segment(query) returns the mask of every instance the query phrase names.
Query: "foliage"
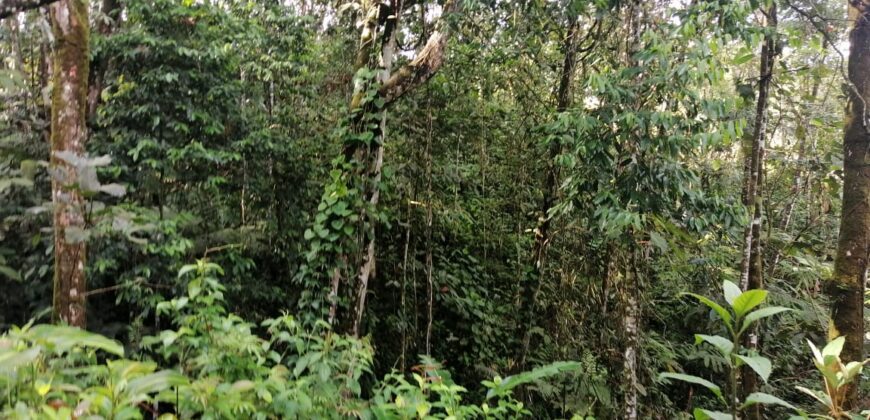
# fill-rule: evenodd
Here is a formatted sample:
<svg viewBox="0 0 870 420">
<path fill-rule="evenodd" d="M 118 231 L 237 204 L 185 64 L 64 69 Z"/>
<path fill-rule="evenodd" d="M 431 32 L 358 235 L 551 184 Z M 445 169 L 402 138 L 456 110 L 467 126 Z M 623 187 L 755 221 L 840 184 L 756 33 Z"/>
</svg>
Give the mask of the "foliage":
<svg viewBox="0 0 870 420">
<path fill-rule="evenodd" d="M 723 392 L 722 387 L 706 379 L 697 376 L 671 372 L 661 373 L 659 379 L 673 379 L 699 385 L 711 391 L 729 409 L 729 413 L 700 408 L 696 408 L 693 413 L 696 419 L 738 419 L 741 411 L 755 404 L 773 404 L 795 409 L 793 405 L 775 396 L 760 392 L 754 392 L 741 399 L 741 390 L 738 386 L 739 369 L 743 366 L 747 366 L 764 381 L 768 380 L 772 372 L 772 364 L 770 359 L 747 351 L 742 347 L 743 339 L 751 326 L 760 320 L 791 310 L 787 308 L 774 306 L 759 307 L 767 299 L 768 291 L 757 289 L 742 291 L 733 282 L 725 281 L 723 287 L 727 308 L 706 297 L 691 293 L 686 293 L 711 309 L 720 320 L 729 336 L 695 334 L 695 345 L 705 343 L 714 347 L 725 361 L 728 372 L 728 393 Z"/>
</svg>

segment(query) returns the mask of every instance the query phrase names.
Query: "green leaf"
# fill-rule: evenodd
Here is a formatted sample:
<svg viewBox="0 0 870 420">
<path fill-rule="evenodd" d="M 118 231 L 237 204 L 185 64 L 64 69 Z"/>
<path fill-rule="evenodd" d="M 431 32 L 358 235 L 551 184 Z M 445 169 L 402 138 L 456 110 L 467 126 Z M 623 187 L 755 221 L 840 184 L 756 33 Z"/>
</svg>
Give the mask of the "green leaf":
<svg viewBox="0 0 870 420">
<path fill-rule="evenodd" d="M 696 376 L 684 374 L 666 372 L 659 375 L 659 379 L 673 379 L 698 385 L 705 387 L 712 392 L 718 397 L 724 401 L 721 389 L 719 386 L 705 379 Z"/>
<path fill-rule="evenodd" d="M 796 386 L 795 388 L 800 391 L 812 397 L 820 402 L 826 406 L 831 407 L 831 402 L 830 397 L 826 393 L 819 391 L 811 390 L 807 388 L 800 386 Z"/>
<path fill-rule="evenodd" d="M 773 306 L 775 307 L 766 307 L 750 313 L 744 318 L 743 325 L 741 331 L 746 329 L 753 323 L 761 319 L 775 315 L 784 312 L 788 311 L 792 311 L 792 309 L 783 307 Z"/>
<path fill-rule="evenodd" d="M 699 408 L 695 408 L 693 412 L 694 418 L 697 420 L 733 420 L 733 417 L 729 414 L 717 411 L 706 410 Z"/>
<path fill-rule="evenodd" d="M 682 293 L 682 295 L 686 295 L 691 296 L 697 299 L 702 303 L 709 307 L 716 312 L 723 321 L 730 327 L 732 318 L 730 313 L 724 308 L 710 299 L 700 295 L 692 293 Z"/>
<path fill-rule="evenodd" d="M 129 381 L 128 385 L 128 389 L 131 394 L 136 395 L 149 394 L 161 391 L 172 387 L 185 385 L 189 384 L 188 379 L 182 374 L 172 370 L 164 370 L 158 372 L 140 377 Z"/>
<path fill-rule="evenodd" d="M 22 351 L 8 350 L 0 352 L 0 372 L 10 372 L 22 366 L 30 363 L 36 359 L 39 355 L 42 347 L 36 346 L 37 347 L 32 347 Z"/>
<path fill-rule="evenodd" d="M 742 293 L 739 287 L 734 283 L 730 281 L 726 280 L 723 283 L 724 296 L 729 305 L 733 306 L 735 301 Z"/>
<path fill-rule="evenodd" d="M 845 336 L 840 336 L 830 342 L 822 349 L 821 353 L 822 359 L 827 361 L 827 357 L 834 357 L 839 358 L 845 343 Z"/>
<path fill-rule="evenodd" d="M 754 356 L 734 355 L 749 366 L 766 382 L 770 375 L 772 371 L 772 366 L 770 360 L 764 357 L 760 356 Z"/>
<path fill-rule="evenodd" d="M 22 278 L 20 274 L 16 271 L 9 267 L 8 266 L 0 265 L 0 275 L 3 275 L 14 281 L 21 282 Z"/>
<path fill-rule="evenodd" d="M 118 356 L 123 357 L 124 353 L 123 345 L 114 340 L 112 340 L 101 335 L 88 332 L 75 327 L 46 325 L 35 325 L 30 331 L 32 337 L 39 341 L 53 345 L 58 352 L 64 352 L 76 347 L 82 347 L 99 349 Z"/>
<path fill-rule="evenodd" d="M 742 293 L 741 295 L 737 297 L 732 305 L 736 315 L 741 317 L 763 302 L 769 293 L 765 290 L 757 289 L 753 289 Z"/>
<path fill-rule="evenodd" d="M 753 59 L 754 57 L 754 53 L 749 53 L 741 55 L 738 56 L 733 59 L 732 64 L 737 65 L 743 64 Z"/>
<path fill-rule="evenodd" d="M 742 407 L 743 408 L 756 404 L 769 404 L 778 405 L 792 409 L 797 409 L 793 405 L 775 396 L 768 394 L 759 392 L 755 392 L 747 396 Z"/>
<path fill-rule="evenodd" d="M 702 342 L 706 342 L 712 345 L 718 349 L 722 355 L 728 358 L 732 351 L 734 346 L 731 340 L 717 335 L 713 336 L 700 334 L 695 335 L 696 340 L 695 341 L 696 345 Z"/>
<path fill-rule="evenodd" d="M 550 364 L 536 368 L 530 371 L 507 377 L 488 391 L 486 398 L 489 399 L 495 396 L 505 395 L 514 388 L 520 385 L 531 382 L 567 371 L 575 371 L 581 368 L 582 364 L 578 362 L 555 362 Z"/>
<path fill-rule="evenodd" d="M 197 269 L 197 265 L 195 264 L 189 264 L 184 266 L 179 270 L 178 277 L 179 278 L 183 277 L 187 273 Z"/>
</svg>

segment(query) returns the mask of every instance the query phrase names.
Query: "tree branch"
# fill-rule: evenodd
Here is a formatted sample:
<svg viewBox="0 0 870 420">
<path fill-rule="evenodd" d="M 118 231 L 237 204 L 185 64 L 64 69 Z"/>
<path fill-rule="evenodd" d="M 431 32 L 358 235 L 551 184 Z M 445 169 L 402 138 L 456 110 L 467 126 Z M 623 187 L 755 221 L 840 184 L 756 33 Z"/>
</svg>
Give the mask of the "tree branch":
<svg viewBox="0 0 870 420">
<path fill-rule="evenodd" d="M 386 104 L 390 104 L 408 92 L 428 81 L 440 69 L 444 62 L 444 55 L 449 35 L 449 30 L 447 20 L 450 14 L 456 11 L 458 2 L 463 0 L 447 0 L 443 6 L 442 14 L 425 45 L 410 63 L 403 66 L 392 74 L 379 89 L 379 94 Z"/>
<path fill-rule="evenodd" d="M 14 15 L 20 12 L 38 8 L 55 2 L 58 0 L 0 0 L 0 20 L 1 20 Z"/>
</svg>

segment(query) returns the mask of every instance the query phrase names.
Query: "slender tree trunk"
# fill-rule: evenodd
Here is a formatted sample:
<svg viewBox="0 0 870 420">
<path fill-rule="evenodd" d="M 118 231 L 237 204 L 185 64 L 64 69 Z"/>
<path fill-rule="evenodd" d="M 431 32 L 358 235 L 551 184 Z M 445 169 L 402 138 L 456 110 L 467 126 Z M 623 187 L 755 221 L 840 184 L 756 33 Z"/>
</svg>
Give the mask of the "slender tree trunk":
<svg viewBox="0 0 870 420">
<path fill-rule="evenodd" d="M 747 159 L 749 165 L 745 169 L 743 201 L 752 220 L 745 230 L 743 258 L 741 262 L 741 286 L 743 290 L 763 288 L 763 265 L 761 232 L 763 213 L 761 204 L 766 132 L 768 119 L 768 107 L 770 96 L 770 89 L 776 57 L 776 40 L 777 14 L 776 5 L 774 2 L 765 13 L 767 20 L 766 25 L 768 32 L 765 36 L 761 51 L 758 94 L 754 128 L 750 154 Z M 757 376 L 747 365 L 742 370 L 742 391 L 745 396 L 757 391 Z M 747 335 L 743 345 L 750 350 L 758 349 L 758 330 L 753 328 Z M 748 419 L 761 419 L 761 406 L 757 404 L 746 410 L 745 414 Z"/>
<path fill-rule="evenodd" d="M 431 346 L 432 328 L 434 320 L 434 283 L 433 272 L 434 268 L 432 235 L 433 225 L 433 200 L 432 177 L 432 126 L 431 109 L 427 103 L 427 129 L 425 153 L 425 165 L 427 190 L 426 195 L 426 213 L 425 240 L 426 252 L 425 256 L 427 287 L 427 323 L 425 341 L 425 355 L 431 355 Z"/>
<path fill-rule="evenodd" d="M 373 133 L 376 140 L 367 145 L 357 141 L 346 143 L 343 149 L 344 162 L 350 163 L 358 169 L 350 176 L 356 178 L 363 187 L 363 199 L 371 211 L 376 211 L 379 198 L 379 186 L 384 156 L 383 144 L 385 140 L 386 108 L 405 94 L 427 82 L 442 67 L 449 32 L 445 16 L 456 11 L 458 4 L 456 0 L 448 0 L 442 7 L 442 14 L 426 44 L 411 62 L 391 73 L 398 22 L 403 6 L 402 0 L 394 0 L 389 5 L 377 4 L 372 6 L 362 24 L 362 29 L 355 61 L 355 70 L 373 67 L 371 61 L 375 46 L 379 39 L 381 43 L 379 71 L 375 81 L 378 95 L 377 101 L 364 103 L 364 98 L 369 87 L 366 80 L 356 79 L 349 109 L 355 115 L 351 130 L 370 130 L 363 120 L 367 113 L 380 113 L 378 129 Z M 364 232 L 362 242 L 363 254 L 358 263 L 348 263 L 348 276 L 356 276 L 358 285 L 355 309 L 352 321 L 352 334 L 359 335 L 365 311 L 365 303 L 369 282 L 375 271 L 376 242 L 375 235 L 376 217 L 364 211 L 359 220 Z M 338 298 L 332 298 L 329 310 L 331 320 L 337 317 Z M 334 277 L 330 295 L 337 297 L 341 273 Z M 346 251 L 342 251 L 334 260 L 350 262 Z M 378 106 L 373 104 L 382 101 Z"/>
<path fill-rule="evenodd" d="M 365 304 L 369 281 L 375 272 L 376 216 L 368 213 L 366 252 L 363 257 L 362 264 L 358 271 L 358 290 L 356 316 L 354 320 L 353 333 L 355 337 L 359 335 L 361 324 L 364 316 Z M 386 110 L 381 110 L 378 141 L 374 142 L 366 153 L 369 157 L 373 155 L 375 160 L 368 163 L 367 173 L 368 181 L 363 183 L 367 186 L 368 205 L 370 209 L 376 209 L 379 201 L 379 187 L 384 159 L 384 146 L 386 139 Z M 396 33 L 398 29 L 398 12 L 402 6 L 402 0 L 393 0 L 388 11 L 383 10 L 379 13 L 385 13 L 394 17 L 387 19 L 387 23 L 384 27 L 383 39 L 380 54 L 377 82 L 381 85 L 388 80 L 391 72 L 396 44 Z"/>
<path fill-rule="evenodd" d="M 751 288 L 750 283 L 753 232 L 760 232 L 761 219 L 756 217 L 755 207 L 760 204 L 760 194 L 757 193 L 760 167 L 765 145 L 765 141 L 768 118 L 768 108 L 770 87 L 772 78 L 772 73 L 775 63 L 776 42 L 772 34 L 768 33 L 762 46 L 759 74 L 758 96 L 754 124 L 754 129 L 744 169 L 744 182 L 742 200 L 750 218 L 750 222 L 746 227 L 744 232 L 743 251 L 741 265 L 740 287 L 744 289 Z M 768 17 L 767 26 L 769 30 L 776 30 L 776 10 L 774 4 L 766 13 Z"/>
<path fill-rule="evenodd" d="M 85 0 L 61 0 L 51 6 L 50 14 L 55 43 L 53 54 L 51 125 L 51 139 L 52 199 L 54 207 L 54 287 L 53 306 L 56 319 L 70 325 L 82 327 L 86 326 L 86 309 L 85 298 L 86 286 L 85 269 L 86 247 L 85 242 L 71 240 L 69 232 L 84 229 L 83 198 L 78 190 L 70 187 L 77 179 L 77 169 L 58 157 L 56 153 L 65 152 L 80 156 L 84 154 L 87 135 L 85 121 L 89 64 L 89 37 L 88 8 Z"/>
<path fill-rule="evenodd" d="M 830 339 L 845 335 L 846 341 L 841 356 L 844 362 L 863 361 L 864 323 L 864 292 L 868 254 L 868 236 L 870 229 L 870 165 L 867 158 L 870 141 L 867 101 L 870 96 L 870 0 L 849 1 L 849 19 L 851 23 L 848 75 L 850 86 L 846 110 L 843 150 L 844 172 L 843 200 L 838 244 L 833 275 L 826 288 L 831 299 L 832 311 L 828 334 Z M 858 378 L 850 388 L 847 404 L 850 408 L 858 407 Z"/>
<path fill-rule="evenodd" d="M 93 63 L 93 67 L 90 72 L 88 94 L 88 118 L 91 119 L 96 115 L 97 106 L 99 105 L 103 88 L 105 75 L 109 69 L 110 64 L 106 56 L 95 59 Z M 113 33 L 119 24 L 121 11 L 121 6 L 119 0 L 102 0 L 99 19 L 96 25 L 97 32 L 102 36 L 108 36 Z"/>
<path fill-rule="evenodd" d="M 638 297 L 637 260 L 633 251 L 629 251 L 628 257 L 620 270 L 623 271 L 620 281 L 623 301 L 622 331 L 625 344 L 623 351 L 623 373 L 626 382 L 623 411 L 623 419 L 629 420 L 638 419 L 638 398 L 637 391 L 639 382 L 637 364 L 637 353 L 639 346 L 639 323 L 640 315 Z"/>
<path fill-rule="evenodd" d="M 547 166 L 543 189 L 544 196 L 539 209 L 539 216 L 534 233 L 535 237 L 532 252 L 532 267 L 525 280 L 521 293 L 521 304 L 520 311 L 522 322 L 523 335 L 516 371 L 526 370 L 527 360 L 531 345 L 531 339 L 534 322 L 534 313 L 538 295 L 542 284 L 546 255 L 550 240 L 550 219 L 547 214 L 554 203 L 557 192 L 558 170 L 555 160 L 561 152 L 561 142 L 554 141 L 549 144 L 547 154 Z M 571 106 L 571 89 L 576 63 L 576 56 L 580 27 L 580 20 L 573 17 L 568 32 L 563 42 L 564 59 L 560 76 L 557 94 L 557 114 L 565 111 Z"/>
</svg>

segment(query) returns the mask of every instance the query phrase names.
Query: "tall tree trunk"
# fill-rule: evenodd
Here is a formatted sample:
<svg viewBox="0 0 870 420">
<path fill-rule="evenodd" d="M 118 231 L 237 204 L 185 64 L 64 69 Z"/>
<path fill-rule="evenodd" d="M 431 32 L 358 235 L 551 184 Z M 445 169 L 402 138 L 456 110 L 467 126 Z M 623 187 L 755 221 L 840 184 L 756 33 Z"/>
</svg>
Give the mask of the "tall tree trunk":
<svg viewBox="0 0 870 420">
<path fill-rule="evenodd" d="M 763 214 L 761 202 L 762 194 L 763 165 L 770 93 L 770 89 L 776 57 L 776 39 L 777 15 L 776 4 L 774 3 L 765 11 L 767 32 L 762 45 L 760 61 L 758 95 L 751 148 L 744 174 L 743 203 L 746 207 L 751 220 L 744 233 L 743 256 L 741 263 L 741 286 L 743 290 L 763 288 L 763 265 L 761 237 L 761 226 Z M 742 373 L 742 391 L 745 396 L 757 391 L 757 379 L 755 373 L 748 366 L 744 366 Z M 757 329 L 752 328 L 747 335 L 743 346 L 751 350 L 757 349 L 758 343 Z M 760 405 L 757 404 L 744 412 L 748 419 L 761 419 Z"/>
<path fill-rule="evenodd" d="M 370 86 L 365 80 L 356 79 L 350 106 L 352 115 L 351 130 L 372 130 L 366 122 L 366 114 L 378 113 L 379 124 L 372 134 L 375 140 L 367 144 L 357 141 L 349 142 L 344 145 L 343 154 L 345 162 L 356 168 L 355 173 L 346 175 L 357 180 L 362 187 L 363 199 L 370 211 L 376 211 L 379 199 L 379 186 L 383 164 L 386 118 L 386 110 L 394 101 L 428 81 L 442 67 L 449 33 L 446 16 L 455 12 L 459 3 L 455 0 L 448 0 L 442 7 L 442 15 L 428 39 L 426 44 L 411 62 L 391 73 L 398 22 L 403 6 L 402 0 L 394 0 L 389 5 L 381 4 L 372 5 L 362 23 L 360 42 L 355 61 L 355 70 L 373 67 L 372 57 L 376 43 L 380 38 L 381 48 L 377 65 L 379 71 L 375 80 L 378 100 L 365 102 L 364 98 Z M 369 282 L 375 271 L 376 242 L 375 237 L 376 219 L 373 214 L 365 214 L 364 210 L 359 219 L 363 232 L 360 248 L 364 252 L 356 264 L 343 250 L 333 260 L 347 263 L 348 276 L 356 277 L 358 286 L 351 330 L 354 335 L 360 334 Z M 329 267 L 329 273 L 340 273 L 333 278 L 330 293 L 332 297 L 329 308 L 330 318 L 335 318 L 338 311 L 338 290 L 342 274 Z"/>
<path fill-rule="evenodd" d="M 623 350 L 623 374 L 625 378 L 625 394 L 623 404 L 623 419 L 629 420 L 638 419 L 638 386 L 639 382 L 637 360 L 639 344 L 639 329 L 640 311 L 638 299 L 639 283 L 637 276 L 637 267 L 638 259 L 634 250 L 629 250 L 627 257 L 619 270 L 623 272 L 619 281 L 623 303 L 622 326 L 623 339 L 625 343 Z"/>
<path fill-rule="evenodd" d="M 538 210 L 539 216 L 534 233 L 534 243 L 532 251 L 532 267 L 524 282 L 521 292 L 521 304 L 520 311 L 523 335 L 516 371 L 526 370 L 527 360 L 530 349 L 532 332 L 534 324 L 534 313 L 538 295 L 541 287 L 545 264 L 545 259 L 550 240 L 550 219 L 547 214 L 554 203 L 557 192 L 558 168 L 554 161 L 562 151 L 560 141 L 554 141 L 549 144 L 547 154 L 547 166 L 543 189 L 543 199 Z M 571 90 L 576 62 L 576 55 L 579 42 L 580 19 L 574 17 L 571 22 L 569 29 L 562 46 L 564 57 L 557 93 L 557 113 L 561 113 L 567 110 L 571 104 Z"/>
<path fill-rule="evenodd" d="M 94 60 L 93 67 L 90 72 L 88 94 L 88 118 L 91 119 L 95 116 L 97 107 L 99 105 L 103 88 L 105 74 L 108 70 L 110 64 L 107 57 L 100 57 Z M 121 6 L 119 0 L 102 0 L 100 14 L 99 18 L 96 25 L 97 32 L 102 36 L 109 36 L 116 29 L 120 22 Z"/>
<path fill-rule="evenodd" d="M 85 122 L 87 101 L 87 84 L 89 68 L 89 35 L 88 8 L 85 0 L 61 0 L 51 6 L 50 15 L 55 42 L 53 57 L 51 122 L 51 139 L 52 199 L 54 207 L 54 288 L 53 305 L 55 318 L 70 325 L 82 327 L 86 326 L 86 311 L 85 298 L 86 286 L 85 269 L 86 247 L 84 241 L 71 239 L 70 231 L 84 229 L 83 198 L 79 190 L 70 187 L 77 179 L 77 168 L 58 157 L 57 153 L 66 152 L 80 157 L 84 154 L 87 135 Z"/>
<path fill-rule="evenodd" d="M 759 75 L 758 95 L 753 134 L 745 161 L 742 200 L 750 218 L 750 223 L 745 227 L 742 253 L 740 285 L 741 289 L 753 288 L 750 283 L 759 283 L 760 279 L 750 280 L 751 273 L 752 249 L 753 232 L 760 231 L 761 219 L 757 218 L 755 209 L 760 203 L 761 198 L 757 191 L 762 157 L 764 152 L 768 115 L 769 94 L 775 60 L 776 42 L 772 34 L 768 33 L 765 37 L 761 52 Z M 776 24 L 776 10 L 774 4 L 767 12 L 767 26 L 769 30 L 775 30 Z"/>
<path fill-rule="evenodd" d="M 843 150 L 844 174 L 843 200 L 838 244 L 833 275 L 826 289 L 831 299 L 832 311 L 828 334 L 830 339 L 845 335 L 846 341 L 841 356 L 844 362 L 863 361 L 864 322 L 864 292 L 868 254 L 868 235 L 870 231 L 870 165 L 867 158 L 870 141 L 867 102 L 870 97 L 870 0 L 849 1 L 849 20 L 851 24 L 848 75 L 850 86 L 846 110 Z M 857 377 L 856 382 L 851 386 L 847 403 L 851 407 L 857 407 L 858 391 Z"/>
</svg>

